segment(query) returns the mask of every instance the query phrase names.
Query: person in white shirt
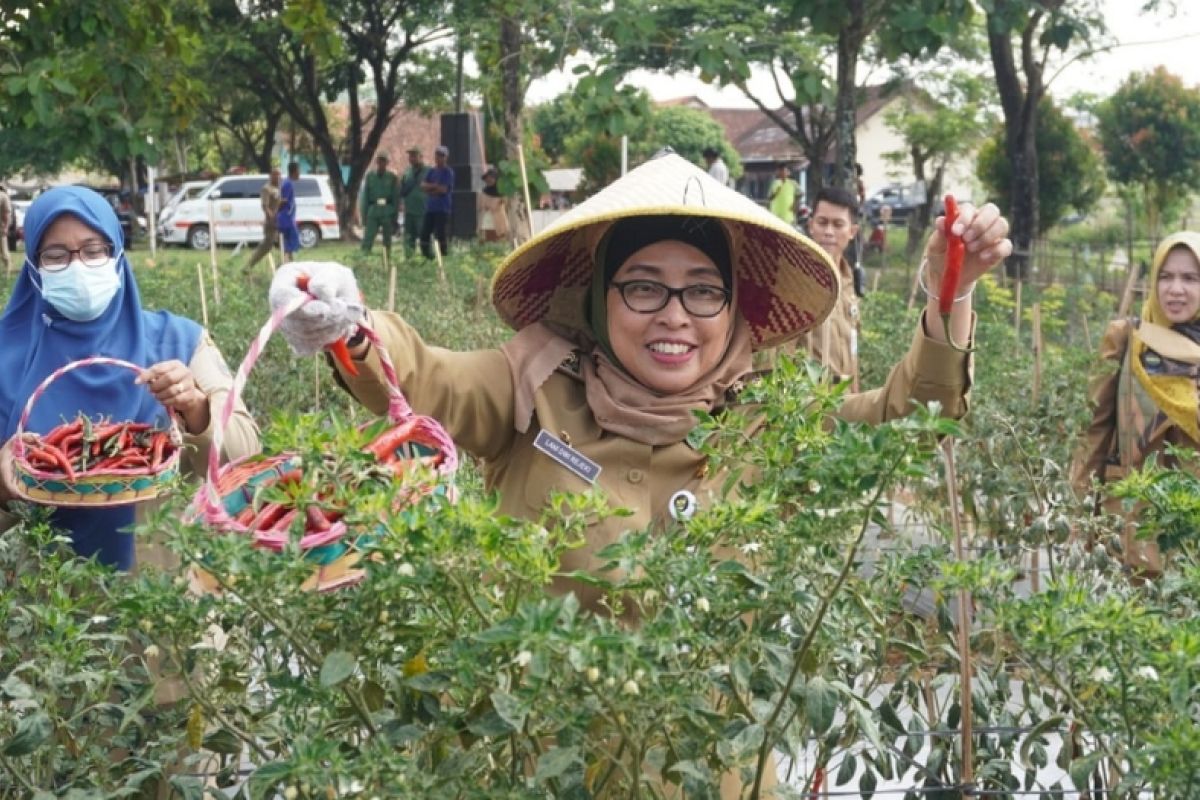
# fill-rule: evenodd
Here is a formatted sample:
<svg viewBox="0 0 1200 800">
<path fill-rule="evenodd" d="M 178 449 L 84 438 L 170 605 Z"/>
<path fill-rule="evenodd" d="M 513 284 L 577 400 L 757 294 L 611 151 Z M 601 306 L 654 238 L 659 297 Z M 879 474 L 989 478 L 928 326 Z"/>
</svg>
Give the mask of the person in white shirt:
<svg viewBox="0 0 1200 800">
<path fill-rule="evenodd" d="M 707 170 L 708 174 L 724 186 L 730 186 L 730 177 L 728 167 L 722 158 L 717 148 L 710 146 L 701 151 L 707 165 Z"/>
</svg>

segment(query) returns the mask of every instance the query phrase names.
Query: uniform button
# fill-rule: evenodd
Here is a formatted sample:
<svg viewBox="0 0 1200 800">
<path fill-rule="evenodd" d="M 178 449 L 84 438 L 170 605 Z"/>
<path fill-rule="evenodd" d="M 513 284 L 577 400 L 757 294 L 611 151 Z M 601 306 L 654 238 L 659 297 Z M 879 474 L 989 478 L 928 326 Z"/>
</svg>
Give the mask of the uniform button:
<svg viewBox="0 0 1200 800">
<path fill-rule="evenodd" d="M 641 482 L 644 477 L 643 471 L 639 469 L 631 469 L 627 474 L 627 479 L 632 483 L 636 484 Z"/>
</svg>

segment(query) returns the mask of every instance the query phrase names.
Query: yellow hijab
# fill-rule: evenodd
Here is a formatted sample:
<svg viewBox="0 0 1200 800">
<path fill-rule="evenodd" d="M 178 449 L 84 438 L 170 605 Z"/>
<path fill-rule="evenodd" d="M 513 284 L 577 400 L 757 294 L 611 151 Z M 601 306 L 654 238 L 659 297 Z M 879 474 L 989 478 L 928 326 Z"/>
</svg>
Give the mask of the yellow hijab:
<svg viewBox="0 0 1200 800">
<path fill-rule="evenodd" d="M 1130 361 L 1133 373 L 1141 385 L 1167 417 L 1194 441 L 1200 441 L 1200 424 L 1198 420 L 1198 397 L 1196 379 L 1186 376 L 1149 375 L 1143 366 L 1142 355 L 1148 347 L 1143 337 L 1147 332 L 1135 329 L 1132 336 Z M 1150 324 L 1169 330 L 1172 326 L 1159 304 L 1157 287 L 1160 270 L 1170 252 L 1177 247 L 1186 247 L 1200 263 L 1200 232 L 1181 232 L 1171 235 L 1162 241 L 1155 252 L 1149 278 L 1149 287 L 1142 311 L 1142 325 Z"/>
</svg>

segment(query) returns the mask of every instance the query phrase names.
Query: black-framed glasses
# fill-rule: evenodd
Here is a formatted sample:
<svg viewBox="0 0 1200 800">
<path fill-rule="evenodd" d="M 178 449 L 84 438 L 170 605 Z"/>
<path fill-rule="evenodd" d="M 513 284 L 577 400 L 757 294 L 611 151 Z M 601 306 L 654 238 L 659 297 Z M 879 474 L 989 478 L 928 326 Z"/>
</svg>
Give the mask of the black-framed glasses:
<svg viewBox="0 0 1200 800">
<path fill-rule="evenodd" d="M 656 281 L 643 279 L 621 282 L 614 282 L 610 285 L 619 291 L 624 302 L 629 309 L 638 313 L 653 313 L 665 308 L 672 298 L 678 296 L 683 307 L 690 315 L 701 318 L 708 318 L 716 316 L 728 305 L 731 297 L 731 291 L 722 286 L 707 284 L 696 284 L 678 288 L 673 288 Z"/>
<path fill-rule="evenodd" d="M 65 269 L 71 262 L 72 255 L 78 255 L 81 262 L 87 267 L 98 267 L 104 265 L 112 255 L 113 249 L 111 245 L 106 242 L 91 242 L 74 249 L 56 245 L 42 249 L 37 255 L 39 268 L 48 272 L 56 272 Z"/>
</svg>

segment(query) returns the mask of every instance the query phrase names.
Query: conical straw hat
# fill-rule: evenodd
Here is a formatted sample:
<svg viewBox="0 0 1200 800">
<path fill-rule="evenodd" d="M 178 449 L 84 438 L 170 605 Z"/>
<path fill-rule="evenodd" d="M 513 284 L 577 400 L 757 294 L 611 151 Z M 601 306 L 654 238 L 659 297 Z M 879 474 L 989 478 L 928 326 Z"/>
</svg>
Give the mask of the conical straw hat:
<svg viewBox="0 0 1200 800">
<path fill-rule="evenodd" d="M 837 299 L 839 283 L 836 269 L 824 250 L 749 198 L 717 182 L 705 172 L 674 153 L 649 160 L 565 214 L 513 252 L 500 266 L 491 285 L 494 305 L 504 322 L 517 331 L 544 318 L 561 292 L 577 293 L 590 285 L 596 246 L 609 226 L 622 218 L 661 215 L 691 215 L 719 219 L 728 231 L 737 308 L 750 326 L 755 350 L 777 346 L 815 327 L 830 313 Z"/>
</svg>

